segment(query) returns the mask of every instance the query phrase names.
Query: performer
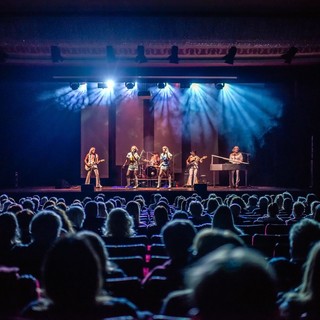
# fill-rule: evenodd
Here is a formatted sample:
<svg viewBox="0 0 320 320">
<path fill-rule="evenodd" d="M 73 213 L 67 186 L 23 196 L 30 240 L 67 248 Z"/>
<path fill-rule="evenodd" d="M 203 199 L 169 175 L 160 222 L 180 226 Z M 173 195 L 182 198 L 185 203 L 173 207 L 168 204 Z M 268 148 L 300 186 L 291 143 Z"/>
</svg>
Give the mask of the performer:
<svg viewBox="0 0 320 320">
<path fill-rule="evenodd" d="M 233 164 L 239 164 L 243 162 L 243 156 L 241 152 L 240 153 L 240 149 L 238 146 L 234 146 L 231 153 L 229 157 L 229 162 L 231 162 Z M 231 170 L 233 171 L 229 171 L 229 187 L 235 188 L 234 187 L 238 188 L 240 180 L 240 177 L 239 170 Z"/>
<path fill-rule="evenodd" d="M 123 169 L 128 162 L 128 168 L 126 173 L 126 177 L 127 183 L 126 187 L 127 189 L 130 185 L 130 179 L 132 175 L 133 175 L 135 183 L 133 188 L 137 188 L 138 186 L 138 173 L 139 163 L 140 157 L 138 153 L 138 149 L 134 144 L 131 148 L 130 152 L 127 154 L 125 162 L 123 165 Z"/>
<path fill-rule="evenodd" d="M 202 163 L 206 156 L 202 157 L 201 158 L 197 155 L 195 150 L 191 151 L 189 156 L 186 161 L 188 172 L 189 173 L 188 178 L 186 185 L 188 187 L 192 186 L 197 183 L 198 183 L 198 179 L 197 176 L 199 167 L 199 163 Z"/>
<path fill-rule="evenodd" d="M 160 163 L 160 160 L 159 153 L 155 152 L 156 153 L 153 153 L 149 161 L 150 166 L 159 167 Z"/>
<path fill-rule="evenodd" d="M 85 184 L 90 184 L 90 180 L 92 171 L 94 172 L 96 180 L 96 188 L 102 188 L 101 184 L 100 183 L 100 178 L 99 174 L 98 165 L 100 162 L 104 161 L 104 159 L 100 160 L 95 148 L 96 147 L 91 147 L 89 151 L 85 157 L 84 161 L 85 165 L 85 169 L 88 171 L 86 177 Z"/>
<path fill-rule="evenodd" d="M 171 186 L 171 177 L 170 166 L 170 162 L 173 156 L 169 151 L 168 147 L 167 146 L 163 146 L 162 148 L 162 152 L 160 155 L 160 169 L 158 177 L 158 180 L 157 189 L 159 189 L 161 184 L 161 179 L 163 175 L 166 175 L 168 178 L 168 183 L 169 183 L 168 187 L 170 190 Z"/>
</svg>

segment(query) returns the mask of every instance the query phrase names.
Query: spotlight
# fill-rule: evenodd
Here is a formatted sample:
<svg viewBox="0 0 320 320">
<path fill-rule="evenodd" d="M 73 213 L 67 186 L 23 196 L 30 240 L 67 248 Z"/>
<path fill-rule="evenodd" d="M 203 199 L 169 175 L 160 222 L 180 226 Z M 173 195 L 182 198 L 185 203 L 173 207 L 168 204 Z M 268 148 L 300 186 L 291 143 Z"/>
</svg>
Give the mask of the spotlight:
<svg viewBox="0 0 320 320">
<path fill-rule="evenodd" d="M 135 83 L 133 82 L 125 82 L 125 85 L 127 89 L 133 89 L 135 87 Z"/>
<path fill-rule="evenodd" d="M 233 46 L 228 50 L 228 54 L 224 56 L 225 63 L 232 64 L 234 63 L 235 56 L 237 52 L 237 48 L 234 46 Z"/>
<path fill-rule="evenodd" d="M 61 52 L 59 47 L 57 46 L 51 46 L 51 58 L 52 62 L 57 63 L 57 62 L 61 62 L 63 61 L 63 57 L 61 56 Z"/>
<path fill-rule="evenodd" d="M 170 63 L 173 63 L 178 64 L 179 60 L 178 55 L 178 46 L 172 46 L 171 49 L 171 54 L 168 58 Z"/>
<path fill-rule="evenodd" d="M 99 82 L 97 85 L 97 86 L 99 89 L 103 89 L 108 88 L 107 83 L 103 82 Z"/>
<path fill-rule="evenodd" d="M 159 89 L 164 89 L 165 88 L 167 84 L 165 83 L 158 83 L 157 86 Z"/>
<path fill-rule="evenodd" d="M 106 46 L 106 58 L 108 62 L 114 62 L 116 59 L 114 49 L 112 46 Z"/>
<path fill-rule="evenodd" d="M 281 58 L 284 59 L 284 62 L 290 64 L 292 60 L 298 51 L 299 50 L 295 47 L 291 47 L 285 54 L 281 55 Z"/>
<path fill-rule="evenodd" d="M 70 88 L 73 90 L 77 90 L 79 88 L 80 84 L 79 82 L 71 82 L 70 84 Z"/>
<path fill-rule="evenodd" d="M 147 58 L 145 57 L 144 50 L 145 52 L 144 46 L 139 45 L 137 48 L 137 55 L 135 60 L 139 63 L 143 63 L 147 62 Z"/>
<path fill-rule="evenodd" d="M 224 88 L 225 84 L 223 83 L 216 83 L 215 86 L 217 90 L 220 90 Z"/>
</svg>

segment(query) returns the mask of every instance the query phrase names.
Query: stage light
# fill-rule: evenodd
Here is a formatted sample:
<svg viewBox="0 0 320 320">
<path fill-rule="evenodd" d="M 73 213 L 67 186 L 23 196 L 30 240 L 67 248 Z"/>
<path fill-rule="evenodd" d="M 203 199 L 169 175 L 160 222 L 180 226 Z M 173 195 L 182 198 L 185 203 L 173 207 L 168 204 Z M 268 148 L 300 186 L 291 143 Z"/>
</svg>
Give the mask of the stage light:
<svg viewBox="0 0 320 320">
<path fill-rule="evenodd" d="M 114 62 L 116 59 L 114 49 L 112 46 L 106 46 L 106 58 L 108 62 Z"/>
<path fill-rule="evenodd" d="M 98 88 L 103 89 L 107 89 L 105 88 L 111 89 L 113 88 L 115 84 L 113 80 L 109 80 L 105 82 L 99 82 L 97 85 Z"/>
<path fill-rule="evenodd" d="M 194 90 L 199 90 L 200 86 L 198 83 L 192 83 L 190 86 L 191 89 Z"/>
<path fill-rule="evenodd" d="M 147 58 L 145 57 L 144 50 L 145 52 L 144 46 L 139 45 L 137 48 L 137 55 L 135 60 L 139 63 L 143 63 L 147 62 Z"/>
<path fill-rule="evenodd" d="M 103 82 L 99 82 L 97 85 L 97 86 L 99 89 L 103 89 L 108 88 L 107 83 Z"/>
<path fill-rule="evenodd" d="M 71 82 L 70 84 L 70 88 L 73 90 L 77 90 L 79 88 L 80 84 L 79 82 Z"/>
<path fill-rule="evenodd" d="M 299 50 L 295 47 L 291 47 L 285 54 L 281 55 L 281 58 L 284 59 L 284 62 L 290 64 L 292 60 L 298 51 Z"/>
<path fill-rule="evenodd" d="M 179 60 L 178 55 L 178 46 L 172 46 L 171 49 L 171 54 L 168 58 L 170 63 L 173 63 L 178 64 Z"/>
<path fill-rule="evenodd" d="M 57 46 L 51 46 L 51 58 L 52 62 L 57 63 L 57 62 L 61 62 L 63 61 L 63 57 L 61 56 L 61 52 L 59 47 Z"/>
<path fill-rule="evenodd" d="M 115 84 L 116 83 L 112 80 L 107 80 L 106 85 L 107 83 L 107 88 L 112 89 L 114 88 Z"/>
<path fill-rule="evenodd" d="M 234 46 L 233 46 L 228 50 L 228 54 L 224 56 L 225 63 L 232 64 L 234 63 L 235 56 L 237 52 L 237 48 Z"/>
<path fill-rule="evenodd" d="M 223 83 L 216 83 L 215 86 L 217 90 L 222 90 L 224 88 L 225 84 Z"/>
<path fill-rule="evenodd" d="M 158 83 L 157 86 L 159 89 L 164 89 L 165 88 L 167 84 L 165 83 Z"/>
<path fill-rule="evenodd" d="M 127 89 L 133 89 L 135 87 L 135 83 L 133 82 L 125 82 L 125 85 Z"/>
</svg>

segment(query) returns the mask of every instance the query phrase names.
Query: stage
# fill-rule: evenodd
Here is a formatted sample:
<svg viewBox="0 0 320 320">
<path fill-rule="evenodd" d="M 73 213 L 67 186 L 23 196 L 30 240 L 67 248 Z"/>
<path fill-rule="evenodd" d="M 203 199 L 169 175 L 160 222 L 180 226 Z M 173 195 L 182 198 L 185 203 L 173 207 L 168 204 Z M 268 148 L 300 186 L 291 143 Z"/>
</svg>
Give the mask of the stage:
<svg viewBox="0 0 320 320">
<path fill-rule="evenodd" d="M 165 186 L 159 189 L 152 187 L 125 188 L 124 186 L 104 186 L 101 188 L 85 188 L 88 186 L 80 185 L 70 186 L 62 188 L 54 186 L 48 186 L 30 187 L 7 189 L 0 189 L 0 194 L 6 194 L 16 200 L 25 197 L 36 195 L 49 197 L 54 196 L 59 198 L 62 197 L 68 202 L 78 199 L 82 200 L 84 197 L 88 196 L 93 198 L 100 193 L 104 194 L 106 199 L 111 198 L 118 195 L 128 200 L 133 199 L 135 195 L 142 194 L 147 202 L 150 200 L 152 194 L 159 193 L 164 195 L 171 203 L 175 197 L 181 195 L 187 197 L 191 196 L 195 192 L 199 194 L 202 198 L 206 198 L 210 193 L 214 193 L 223 198 L 228 194 L 232 193 L 240 195 L 246 193 L 261 196 L 268 194 L 277 194 L 286 191 L 290 192 L 294 196 L 303 196 L 312 191 L 295 188 L 286 188 L 266 186 L 241 186 L 238 188 L 229 188 L 225 186 L 212 186 L 201 184 L 194 187 L 174 187 L 169 189 Z"/>
</svg>

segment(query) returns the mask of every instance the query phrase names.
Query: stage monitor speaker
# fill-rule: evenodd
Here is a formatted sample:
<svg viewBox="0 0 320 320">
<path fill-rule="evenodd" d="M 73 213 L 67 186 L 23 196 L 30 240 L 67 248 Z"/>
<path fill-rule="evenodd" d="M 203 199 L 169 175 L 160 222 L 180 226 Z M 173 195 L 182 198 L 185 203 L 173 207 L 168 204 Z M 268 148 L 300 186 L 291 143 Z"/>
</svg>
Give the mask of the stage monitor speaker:
<svg viewBox="0 0 320 320">
<path fill-rule="evenodd" d="M 56 182 L 55 188 L 58 189 L 67 189 L 71 188 L 71 186 L 69 182 L 63 179 L 58 179 Z"/>
<path fill-rule="evenodd" d="M 92 184 L 82 184 L 81 187 L 81 192 L 86 193 L 93 193 L 94 191 L 94 185 Z"/>
<path fill-rule="evenodd" d="M 207 184 L 194 184 L 194 191 L 196 191 L 198 193 L 203 193 L 207 192 Z"/>
</svg>

